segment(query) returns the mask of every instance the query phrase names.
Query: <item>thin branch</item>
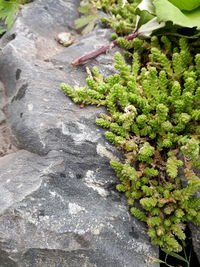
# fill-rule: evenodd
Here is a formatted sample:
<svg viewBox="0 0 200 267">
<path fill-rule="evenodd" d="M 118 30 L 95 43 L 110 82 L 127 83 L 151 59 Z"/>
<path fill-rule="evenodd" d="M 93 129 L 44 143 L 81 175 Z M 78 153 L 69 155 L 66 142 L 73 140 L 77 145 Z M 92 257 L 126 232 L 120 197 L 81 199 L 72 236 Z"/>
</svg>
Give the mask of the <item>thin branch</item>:
<svg viewBox="0 0 200 267">
<path fill-rule="evenodd" d="M 74 66 L 80 65 L 85 63 L 89 60 L 95 58 L 99 55 L 107 52 L 111 49 L 117 45 L 118 45 L 118 41 L 116 40 L 115 40 L 108 44 L 109 45 L 102 46 L 99 48 L 89 52 L 82 56 L 72 61 L 71 64 Z M 132 34 L 128 36 L 126 36 L 123 38 L 129 41 L 137 37 L 138 37 L 139 33 L 137 31 Z"/>
</svg>

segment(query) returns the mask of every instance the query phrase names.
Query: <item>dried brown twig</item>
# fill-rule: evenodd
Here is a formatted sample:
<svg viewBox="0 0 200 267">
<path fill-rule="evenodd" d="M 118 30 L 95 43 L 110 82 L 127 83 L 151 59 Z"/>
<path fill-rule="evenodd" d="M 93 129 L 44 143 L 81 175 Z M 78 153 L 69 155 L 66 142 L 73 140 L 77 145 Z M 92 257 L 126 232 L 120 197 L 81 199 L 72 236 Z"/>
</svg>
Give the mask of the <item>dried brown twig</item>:
<svg viewBox="0 0 200 267">
<path fill-rule="evenodd" d="M 78 58 L 72 61 L 71 63 L 73 66 L 77 66 L 85 63 L 89 60 L 95 58 L 99 55 L 107 52 L 111 49 L 117 45 L 118 45 L 118 41 L 116 40 L 115 40 L 106 45 L 102 46 L 99 48 L 89 52 Z M 139 33 L 137 31 L 132 34 L 124 37 L 124 39 L 128 40 L 129 41 L 137 37 L 138 37 Z"/>
</svg>

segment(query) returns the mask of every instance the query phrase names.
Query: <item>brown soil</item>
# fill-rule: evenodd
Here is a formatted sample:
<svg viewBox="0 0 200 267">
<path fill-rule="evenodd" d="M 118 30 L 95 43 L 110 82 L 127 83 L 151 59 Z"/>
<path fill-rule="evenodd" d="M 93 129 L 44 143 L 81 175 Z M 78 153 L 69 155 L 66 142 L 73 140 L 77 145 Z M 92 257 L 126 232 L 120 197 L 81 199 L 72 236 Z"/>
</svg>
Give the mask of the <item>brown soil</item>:
<svg viewBox="0 0 200 267">
<path fill-rule="evenodd" d="M 17 151 L 17 149 L 11 142 L 11 131 L 7 125 L 8 124 L 4 123 L 0 125 L 0 157 L 2 157 L 6 155 Z"/>
<path fill-rule="evenodd" d="M 11 139 L 11 131 L 9 127 L 6 122 L 6 119 L 0 122 L 0 157 L 2 157 L 6 155 L 17 151 L 17 148 L 12 144 Z M 5 90 L 3 85 L 0 81 L 0 112 L 4 110 L 3 109 L 6 103 L 6 99 Z"/>
</svg>

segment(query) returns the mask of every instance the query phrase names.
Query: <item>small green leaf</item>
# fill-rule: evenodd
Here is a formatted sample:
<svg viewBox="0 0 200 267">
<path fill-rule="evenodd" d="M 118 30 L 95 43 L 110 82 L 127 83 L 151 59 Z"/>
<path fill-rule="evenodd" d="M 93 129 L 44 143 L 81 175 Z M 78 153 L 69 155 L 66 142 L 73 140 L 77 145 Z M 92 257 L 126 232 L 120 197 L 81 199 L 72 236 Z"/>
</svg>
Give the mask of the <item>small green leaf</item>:
<svg viewBox="0 0 200 267">
<path fill-rule="evenodd" d="M 0 35 L 1 35 L 6 32 L 6 29 L 2 27 L 0 27 Z"/>
<path fill-rule="evenodd" d="M 85 26 L 91 22 L 92 21 L 96 20 L 97 18 L 97 16 L 95 15 L 90 15 L 86 16 L 81 16 L 80 18 L 76 19 L 74 23 L 75 23 L 75 28 L 78 29 L 79 29 Z"/>
<path fill-rule="evenodd" d="M 91 8 L 89 5 L 81 5 L 78 9 L 79 12 L 83 14 L 88 14 Z"/>
<path fill-rule="evenodd" d="M 89 23 L 88 24 L 84 29 L 83 28 L 82 34 L 86 34 L 91 32 L 93 29 L 95 25 L 95 21 L 97 20 L 93 20 Z"/>
<path fill-rule="evenodd" d="M 160 263 L 164 263 L 165 265 L 165 262 L 157 258 L 153 258 L 153 262 Z"/>
<path fill-rule="evenodd" d="M 15 0 L 9 1 L 1 0 L 0 3 L 0 19 L 2 19 L 5 23 L 8 29 L 11 28 L 12 25 L 14 21 L 18 11 L 22 6 L 22 2 L 25 2 L 20 0 Z"/>
<path fill-rule="evenodd" d="M 189 263 L 185 258 L 174 252 L 169 252 L 166 250 L 162 248 L 163 251 L 167 254 L 180 260 L 184 262 Z"/>
</svg>

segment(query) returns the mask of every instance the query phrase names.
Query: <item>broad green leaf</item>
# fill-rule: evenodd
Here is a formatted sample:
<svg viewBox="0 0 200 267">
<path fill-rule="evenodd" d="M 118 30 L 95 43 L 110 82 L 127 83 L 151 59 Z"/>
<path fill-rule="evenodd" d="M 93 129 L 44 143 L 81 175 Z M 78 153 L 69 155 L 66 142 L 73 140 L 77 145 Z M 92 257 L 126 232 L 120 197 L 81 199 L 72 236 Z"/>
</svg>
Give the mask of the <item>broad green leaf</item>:
<svg viewBox="0 0 200 267">
<path fill-rule="evenodd" d="M 136 20 L 136 30 L 140 29 L 141 26 L 145 24 L 149 21 L 153 19 L 155 16 L 155 12 L 154 7 L 152 1 L 153 0 L 144 0 L 137 6 L 136 11 L 136 15 L 137 13 Z"/>
<path fill-rule="evenodd" d="M 166 23 L 162 22 L 160 24 L 155 16 L 154 18 L 147 22 L 147 23 L 142 25 L 138 30 L 139 34 L 143 35 L 141 36 L 149 37 L 152 33 L 154 31 L 164 27 Z"/>
<path fill-rule="evenodd" d="M 137 13 L 139 8 L 140 11 L 144 11 L 143 10 L 147 11 L 151 14 L 154 14 L 155 13 L 154 8 L 154 4 L 153 6 L 152 0 L 143 0 L 137 7 L 136 11 Z"/>
<path fill-rule="evenodd" d="M 182 11 L 178 8 L 166 0 L 154 0 L 153 3 L 155 7 L 155 12 L 157 17 L 160 22 L 162 21 L 164 22 L 168 21 L 172 21 L 174 23 L 172 24 L 178 25 L 184 27 L 188 27 L 190 28 L 195 27 L 200 28 L 200 7 L 194 10 L 189 12 L 187 11 Z"/>
<path fill-rule="evenodd" d="M 151 14 L 147 11 L 146 10 L 142 10 L 141 12 L 139 9 L 137 15 L 138 13 L 139 17 L 137 24 L 137 28 L 139 28 L 143 25 L 147 23 L 149 21 L 155 17 L 155 16 Z"/>
<path fill-rule="evenodd" d="M 169 0 L 169 2 L 170 2 L 177 7 L 182 10 L 185 10 L 190 11 L 200 6 L 200 1 L 198 0 Z"/>
</svg>

